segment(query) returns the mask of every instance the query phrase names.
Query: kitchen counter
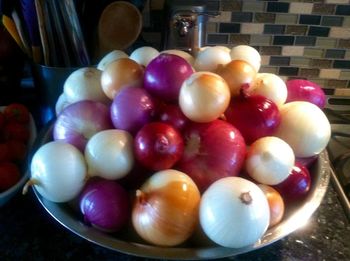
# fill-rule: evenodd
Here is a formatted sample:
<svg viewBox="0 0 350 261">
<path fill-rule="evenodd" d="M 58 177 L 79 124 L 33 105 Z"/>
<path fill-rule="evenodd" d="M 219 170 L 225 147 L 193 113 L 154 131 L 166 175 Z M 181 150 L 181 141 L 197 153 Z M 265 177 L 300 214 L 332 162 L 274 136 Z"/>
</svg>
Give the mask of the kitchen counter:
<svg viewBox="0 0 350 261">
<path fill-rule="evenodd" d="M 23 197 L 20 193 L 0 209 L 0 260 L 151 260 L 127 255 L 101 247 L 77 236 L 55 221 L 45 210 L 36 198 L 32 190 Z M 303 227 L 286 237 L 261 249 L 227 259 L 231 260 L 337 260 L 349 260 L 350 254 L 350 224 L 345 215 L 339 200 L 331 182 L 321 205 Z"/>
</svg>

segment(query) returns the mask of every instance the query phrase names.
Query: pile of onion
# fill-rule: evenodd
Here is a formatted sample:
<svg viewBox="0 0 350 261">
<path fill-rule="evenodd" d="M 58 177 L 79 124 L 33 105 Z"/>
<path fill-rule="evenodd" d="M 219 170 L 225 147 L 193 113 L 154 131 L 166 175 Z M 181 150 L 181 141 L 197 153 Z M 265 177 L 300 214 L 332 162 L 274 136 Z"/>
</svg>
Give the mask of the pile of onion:
<svg viewBox="0 0 350 261">
<path fill-rule="evenodd" d="M 238 45 L 231 49 L 220 46 L 202 48 L 196 57 L 180 50 L 166 50 L 161 52 L 151 47 L 136 48 L 130 55 L 115 49 L 98 62 L 98 69 L 84 68 L 71 75 L 57 104 L 58 115 L 53 128 L 53 141 L 42 146 L 34 154 L 31 164 L 31 177 L 25 187 L 34 186 L 41 196 L 53 202 L 78 203 L 80 212 L 85 223 L 105 232 L 118 233 L 123 229 L 135 231 L 139 238 L 152 245 L 166 247 L 182 245 L 199 231 L 212 243 L 225 247 L 240 248 L 249 246 L 257 242 L 269 228 L 281 222 L 290 205 L 302 201 L 310 191 L 311 179 L 308 167 L 326 147 L 330 138 L 330 124 L 322 109 L 325 103 L 325 96 L 321 88 L 315 83 L 300 79 L 284 82 L 279 76 L 269 73 L 259 73 L 262 58 L 252 46 Z"/>
</svg>

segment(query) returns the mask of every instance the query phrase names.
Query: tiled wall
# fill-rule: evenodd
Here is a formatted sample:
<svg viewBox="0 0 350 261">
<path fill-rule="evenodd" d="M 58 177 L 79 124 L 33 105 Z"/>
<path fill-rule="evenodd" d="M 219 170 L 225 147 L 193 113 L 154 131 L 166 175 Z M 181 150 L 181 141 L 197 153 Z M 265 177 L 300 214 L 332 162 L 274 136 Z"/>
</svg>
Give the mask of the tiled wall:
<svg viewBox="0 0 350 261">
<path fill-rule="evenodd" d="M 289 0 L 279 1 L 256 1 L 246 0 L 236 1 L 222 0 L 220 1 L 208 1 L 207 7 L 211 11 L 220 11 L 220 16 L 210 18 L 207 25 L 206 45 L 224 45 L 230 47 L 240 44 L 247 44 L 256 48 L 262 56 L 262 65 L 261 72 L 269 72 L 277 74 L 286 79 L 291 78 L 306 78 L 316 82 L 326 88 L 350 88 L 350 0 L 302 1 L 293 1 Z M 160 0 L 154 0 L 160 9 Z"/>
</svg>

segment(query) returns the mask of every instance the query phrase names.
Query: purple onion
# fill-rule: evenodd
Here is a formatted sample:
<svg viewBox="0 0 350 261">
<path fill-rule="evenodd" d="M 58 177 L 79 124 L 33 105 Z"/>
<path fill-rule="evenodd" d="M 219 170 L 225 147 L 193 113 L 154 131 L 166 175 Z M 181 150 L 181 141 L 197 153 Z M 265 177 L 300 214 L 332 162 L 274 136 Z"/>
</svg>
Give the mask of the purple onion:
<svg viewBox="0 0 350 261">
<path fill-rule="evenodd" d="M 316 105 L 320 108 L 323 109 L 325 105 L 326 101 L 326 97 L 324 92 L 322 88 L 320 86 L 313 82 L 307 80 L 299 79 L 295 79 L 291 80 L 288 80 L 286 83 L 288 94 L 286 102 L 299 101 L 307 101 L 312 103 Z"/>
<path fill-rule="evenodd" d="M 71 144 L 77 147 L 79 150 L 84 151 L 87 142 L 91 136 L 102 130 L 114 128 L 113 127 L 110 117 L 109 107 L 102 103 L 89 100 L 83 100 L 69 105 L 58 115 L 53 128 L 53 136 L 54 140 L 60 140 Z"/>
<path fill-rule="evenodd" d="M 277 105 L 273 102 L 265 97 L 260 95 L 248 95 L 241 92 L 241 94 L 232 98 L 229 106 L 225 113 L 227 121 L 234 125 L 241 133 L 245 140 L 247 144 L 250 144 L 259 138 L 272 135 L 280 123 L 281 117 Z"/>
<path fill-rule="evenodd" d="M 127 223 L 130 218 L 131 207 L 127 191 L 119 184 L 115 181 L 98 178 L 95 178 L 88 181 L 79 198 L 80 211 L 84 216 L 84 220 L 100 230 L 107 232 L 115 232 L 121 229 Z"/>
<path fill-rule="evenodd" d="M 162 53 L 151 61 L 145 69 L 144 78 L 144 88 L 152 95 L 159 98 L 165 102 L 177 102 L 181 86 L 185 79 L 186 79 L 194 72 L 192 66 L 183 58 L 179 56 L 172 54 Z"/>
<path fill-rule="evenodd" d="M 147 123 L 152 121 L 155 114 L 155 103 L 153 99 L 149 93 L 145 89 L 136 87 L 125 87 L 115 96 L 110 108 L 110 113 L 112 122 L 115 128 L 124 130 L 129 132 L 134 135 L 141 127 Z"/>
</svg>

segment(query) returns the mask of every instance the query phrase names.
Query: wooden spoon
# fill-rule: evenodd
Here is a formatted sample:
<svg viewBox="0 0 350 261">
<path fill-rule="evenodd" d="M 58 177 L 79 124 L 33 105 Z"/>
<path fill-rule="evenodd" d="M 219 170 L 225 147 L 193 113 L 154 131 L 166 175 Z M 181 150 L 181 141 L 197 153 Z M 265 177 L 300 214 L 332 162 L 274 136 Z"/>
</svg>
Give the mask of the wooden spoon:
<svg viewBox="0 0 350 261">
<path fill-rule="evenodd" d="M 98 56 L 101 57 L 107 53 L 113 50 L 123 50 L 127 48 L 136 40 L 140 33 L 142 28 L 142 16 L 140 12 L 137 7 L 130 3 L 125 1 L 116 1 L 108 5 L 103 11 L 99 19 L 98 28 Z"/>
</svg>

